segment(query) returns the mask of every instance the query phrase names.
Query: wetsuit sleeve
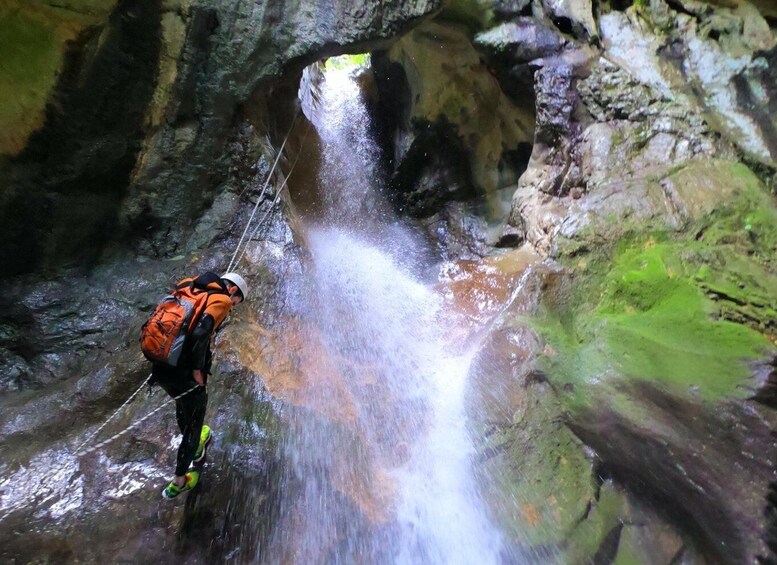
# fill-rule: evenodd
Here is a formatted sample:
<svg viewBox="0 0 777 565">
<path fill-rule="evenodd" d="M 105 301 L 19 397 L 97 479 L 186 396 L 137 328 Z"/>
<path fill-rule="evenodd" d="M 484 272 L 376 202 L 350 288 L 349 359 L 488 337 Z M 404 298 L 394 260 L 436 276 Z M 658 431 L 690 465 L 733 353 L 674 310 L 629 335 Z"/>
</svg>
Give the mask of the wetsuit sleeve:
<svg viewBox="0 0 777 565">
<path fill-rule="evenodd" d="M 209 297 L 207 306 L 198 323 L 195 327 L 191 335 L 192 341 L 192 369 L 207 370 L 209 358 L 210 339 L 215 329 L 219 327 L 228 314 L 232 307 L 232 303 L 228 296 L 215 294 Z"/>
</svg>

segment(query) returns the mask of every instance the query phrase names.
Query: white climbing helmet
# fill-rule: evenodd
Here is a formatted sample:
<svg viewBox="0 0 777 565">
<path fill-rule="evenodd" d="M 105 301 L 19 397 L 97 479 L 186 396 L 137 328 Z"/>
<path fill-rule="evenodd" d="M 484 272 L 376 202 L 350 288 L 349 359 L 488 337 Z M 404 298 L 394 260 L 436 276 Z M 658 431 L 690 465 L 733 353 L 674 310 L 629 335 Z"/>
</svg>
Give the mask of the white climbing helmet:
<svg viewBox="0 0 777 565">
<path fill-rule="evenodd" d="M 239 274 L 232 272 L 221 275 L 221 279 L 228 281 L 237 286 L 243 297 L 243 301 L 247 298 L 249 289 L 248 285 L 244 279 Z"/>
</svg>

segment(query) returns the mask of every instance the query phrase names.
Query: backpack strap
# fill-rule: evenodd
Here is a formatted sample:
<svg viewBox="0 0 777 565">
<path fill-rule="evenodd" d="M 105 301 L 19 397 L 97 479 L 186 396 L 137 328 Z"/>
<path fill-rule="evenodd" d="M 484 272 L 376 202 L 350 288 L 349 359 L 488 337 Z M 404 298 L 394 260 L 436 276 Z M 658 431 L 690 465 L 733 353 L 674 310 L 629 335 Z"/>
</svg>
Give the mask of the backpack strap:
<svg viewBox="0 0 777 565">
<path fill-rule="evenodd" d="M 193 289 L 195 288 L 194 283 L 194 279 L 188 278 L 181 281 L 175 286 L 174 291 L 181 290 L 188 288 Z"/>
</svg>

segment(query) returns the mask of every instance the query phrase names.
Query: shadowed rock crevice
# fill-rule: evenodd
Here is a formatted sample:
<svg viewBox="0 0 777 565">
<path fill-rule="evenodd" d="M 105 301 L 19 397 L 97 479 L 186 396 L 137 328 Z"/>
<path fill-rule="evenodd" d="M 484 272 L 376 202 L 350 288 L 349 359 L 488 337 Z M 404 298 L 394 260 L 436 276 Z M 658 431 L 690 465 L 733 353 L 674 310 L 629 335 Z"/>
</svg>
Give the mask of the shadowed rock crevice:
<svg viewBox="0 0 777 565">
<path fill-rule="evenodd" d="M 777 110 L 777 68 L 777 46 L 768 51 L 757 54 L 756 64 L 746 71 L 735 76 L 733 80 L 736 91 L 738 105 L 745 108 L 749 108 L 763 133 L 764 142 L 772 156 L 774 161 L 777 161 Z"/>
<path fill-rule="evenodd" d="M 391 189 L 394 196 L 396 206 L 401 212 L 414 217 L 425 217 L 438 210 L 445 204 L 453 200 L 467 200 L 475 195 L 472 183 L 472 175 L 467 163 L 467 151 L 459 139 L 454 126 L 444 119 L 434 124 L 416 124 L 419 131 L 392 179 Z"/>
<path fill-rule="evenodd" d="M 609 473 L 638 497 L 701 544 L 700 548 L 712 562 L 751 562 L 764 551 L 765 531 L 762 517 L 764 496 L 771 481 L 775 453 L 770 430 L 757 418 L 735 405 L 724 406 L 717 415 L 706 413 L 701 407 L 667 394 L 646 383 L 636 383 L 639 393 L 630 393 L 638 402 L 642 420 L 631 417 L 609 406 L 570 414 L 567 424 L 579 438 L 594 449 Z M 734 467 L 740 471 L 734 475 L 729 474 Z"/>
<path fill-rule="evenodd" d="M 143 123 L 146 109 L 154 90 L 161 40 L 161 3 L 157 1 L 140 3 L 121 1 L 115 8 L 104 29 L 88 28 L 69 46 L 60 78 L 47 108 L 45 126 L 31 136 L 26 149 L 3 167 L 2 180 L 5 185 L 0 221 L 0 237 L 5 243 L 0 251 L 3 278 L 38 267 L 47 269 L 76 263 L 88 267 L 97 261 L 105 245 L 120 236 L 116 229 L 118 213 L 144 134 Z"/>
<path fill-rule="evenodd" d="M 498 191 L 516 182 L 526 168 L 526 146 L 533 141 L 535 119 L 532 89 L 518 86 L 514 97 L 506 94 L 495 74 L 481 58 L 477 44 L 469 37 L 465 28 L 455 24 L 447 27 L 437 22 L 425 22 L 386 50 L 374 54 L 374 66 L 378 89 L 378 111 L 384 132 L 383 139 L 389 142 L 390 185 L 397 207 L 415 217 L 428 217 L 442 210 L 445 202 L 472 200 L 475 196 L 486 204 L 482 215 L 493 219 L 501 214 Z M 517 85 L 520 81 L 512 77 L 511 83 Z M 517 91 L 525 93 L 525 97 L 518 98 Z M 531 80 L 531 76 L 523 76 L 521 80 Z"/>
</svg>

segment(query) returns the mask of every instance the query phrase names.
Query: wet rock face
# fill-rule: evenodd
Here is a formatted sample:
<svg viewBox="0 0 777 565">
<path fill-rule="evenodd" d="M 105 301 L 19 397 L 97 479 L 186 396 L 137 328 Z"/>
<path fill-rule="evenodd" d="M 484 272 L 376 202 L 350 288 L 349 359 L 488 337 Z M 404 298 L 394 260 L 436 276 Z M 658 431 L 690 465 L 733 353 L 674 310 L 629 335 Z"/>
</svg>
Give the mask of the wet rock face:
<svg viewBox="0 0 777 565">
<path fill-rule="evenodd" d="M 275 406 L 254 389 L 258 376 L 228 363 L 218 364 L 219 384 L 210 390 L 210 407 L 209 420 L 218 438 L 209 449 L 207 463 L 197 490 L 185 500 L 167 501 L 160 499 L 176 455 L 171 440 L 177 434 L 173 407 L 145 422 L 144 426 L 95 453 L 75 457 L 67 440 L 45 430 L 28 439 L 32 453 L 19 452 L 18 437 L 4 436 L 3 448 L 14 452 L 23 467 L 4 467 L 4 481 L 0 495 L 3 505 L 3 526 L 0 530 L 0 556 L 7 561 L 52 560 L 102 562 L 155 560 L 163 552 L 171 563 L 206 563 L 220 560 L 229 553 L 238 553 L 248 560 L 259 559 L 270 529 L 258 525 L 245 534 L 245 516 L 271 516 L 270 502 L 278 485 L 276 448 L 279 432 Z M 162 404 L 164 393 L 157 391 L 151 398 L 142 393 L 123 413 L 113 432 Z M 58 400 L 82 411 L 74 418 L 59 418 L 58 427 L 74 428 L 71 420 L 92 424 L 92 406 L 79 404 L 79 399 L 66 396 Z M 125 398 L 143 379 L 137 375 L 135 381 L 126 381 L 113 392 Z M 29 495 L 42 487 L 47 492 L 31 505 Z M 108 414 L 99 411 L 94 415 L 106 418 Z"/>
<path fill-rule="evenodd" d="M 546 60 L 536 74 L 538 119 L 533 154 L 527 171 L 521 178 L 509 223 L 537 245 L 552 252 L 557 234 L 566 237 L 589 224 L 587 218 L 565 213 L 567 205 L 545 198 L 544 194 L 571 196 L 570 206 L 574 209 L 580 205 L 592 214 L 614 189 L 623 199 L 633 195 L 631 210 L 654 206 L 654 217 L 674 208 L 671 191 L 667 193 L 668 202 L 659 193 L 644 200 L 641 196 L 648 178 L 670 174 L 672 168 L 696 159 L 715 158 L 734 160 L 744 151 L 753 162 L 768 163 L 766 179 L 775 168 L 767 152 L 757 153 L 747 148 L 770 146 L 770 118 L 754 118 L 763 125 L 758 129 L 749 129 L 746 136 L 733 134 L 732 123 L 744 123 L 772 102 L 738 107 L 732 100 L 748 98 L 744 92 L 754 89 L 764 95 L 772 86 L 746 86 L 744 76 L 766 72 L 760 58 L 769 56 L 772 43 L 771 35 L 753 31 L 753 37 L 728 39 L 709 51 L 721 53 L 717 63 L 700 57 L 710 38 L 698 30 L 724 16 L 742 28 L 748 20 L 756 31 L 761 29 L 762 17 L 741 7 L 735 14 L 709 7 L 699 12 L 699 28 L 685 25 L 684 15 L 658 2 L 649 11 L 632 10 L 601 15 L 604 58 L 587 48 L 570 45 L 558 59 Z M 714 76 L 732 76 L 730 68 L 738 68 L 741 93 L 734 97 L 731 82 L 722 87 Z M 737 53 L 739 66 L 722 62 Z M 644 185 L 639 190 L 623 192 L 622 186 Z M 687 87 L 688 79 L 701 86 L 697 92 Z"/>
<path fill-rule="evenodd" d="M 5 314 L 0 322 L 3 338 L 0 346 L 10 369 L 3 374 L 0 388 L 3 392 L 38 389 L 80 373 L 91 372 L 98 359 L 107 362 L 110 356 L 110 349 L 125 339 L 134 343 L 135 336 L 127 326 L 137 330 L 137 314 L 151 310 L 159 290 L 153 287 L 154 282 L 164 289 L 164 274 L 141 268 L 124 271 L 106 269 L 87 278 L 73 273 L 56 281 L 39 282 L 31 277 L 7 294 L 3 302 Z"/>
<path fill-rule="evenodd" d="M 766 438 L 772 411 L 741 400 L 740 387 L 753 387 L 757 398 L 771 398 L 759 389 L 769 371 L 742 365 L 741 360 L 773 355 L 773 310 L 763 306 L 774 298 L 773 233 L 763 223 L 758 236 L 749 236 L 751 219 L 776 217 L 770 189 L 775 168 L 771 147 L 772 118 L 761 113 L 773 105 L 773 83 L 766 65 L 774 50 L 774 33 L 750 3 L 657 2 L 596 4 L 594 21 L 585 3 L 542 2 L 532 18 L 504 23 L 476 35 L 477 44 L 505 91 L 513 97 L 525 95 L 527 75 L 537 102 L 534 144 L 528 167 L 517 184 L 504 241 L 529 242 L 540 252 L 559 258 L 567 269 L 558 278 L 581 291 L 551 305 L 554 283 L 543 288 L 536 318 L 547 322 L 524 325 L 519 315 L 493 327 L 473 365 L 470 416 L 483 427 L 478 435 L 483 477 L 511 476 L 489 495 L 495 513 L 514 526 L 513 539 L 520 549 L 554 547 L 570 562 L 642 559 L 652 563 L 660 553 L 669 561 L 683 559 L 729 563 L 771 558 L 766 543 L 774 504 L 768 499 L 774 456 Z M 690 330 L 681 338 L 671 337 L 683 324 L 661 320 L 660 303 L 680 308 L 675 291 L 685 295 L 689 309 L 703 305 L 702 324 L 723 322 L 713 331 Z M 613 314 L 612 343 L 618 351 L 599 364 L 597 351 L 609 348 L 602 332 Z M 731 478 L 735 501 L 728 499 L 726 475 L 732 468 L 749 470 L 750 481 Z M 574 513 L 561 534 L 543 538 L 543 525 L 563 523 L 566 510 Z M 633 249 L 634 261 L 627 270 L 616 267 L 617 249 Z M 555 430 L 547 413 L 562 415 L 567 425 Z M 606 277 L 587 287 L 592 271 Z M 534 500 L 525 483 L 532 479 L 533 493 L 547 493 Z M 666 286 L 647 273 L 657 267 Z M 652 229 L 661 235 L 658 241 L 641 235 Z M 745 343 L 750 352 L 729 353 Z M 607 296 L 625 298 L 614 307 Z M 601 381 L 616 388 L 590 388 Z M 683 343 L 683 352 L 671 352 L 675 343 Z M 644 530 L 622 524 L 646 523 Z M 542 512 L 559 504 L 555 515 Z M 550 472 L 544 455 L 555 463 Z"/>
<path fill-rule="evenodd" d="M 732 8 L 701 6 L 686 13 L 678 12 L 660 3 L 643 12 L 610 13 L 602 17 L 600 23 L 603 46 L 611 55 L 611 59 L 644 82 L 690 107 L 705 109 L 709 120 L 713 120 L 725 136 L 754 160 L 773 168 L 777 162 L 773 141 L 774 128 L 773 117 L 763 113 L 770 103 L 769 91 L 773 89 L 774 80 L 765 74 L 776 40 L 763 16 L 750 3 L 742 3 Z M 751 104 L 757 98 L 760 104 Z"/>
<path fill-rule="evenodd" d="M 467 165 L 468 153 L 458 136 L 455 128 L 445 120 L 435 123 L 418 124 L 419 133 L 414 139 L 412 149 L 401 162 L 393 179 L 394 197 L 400 210 L 410 216 L 423 217 L 438 210 L 451 200 L 466 200 L 475 197 L 470 169 Z M 445 151 L 440 151 L 440 147 L 445 147 Z"/>
<path fill-rule="evenodd" d="M 626 393 L 637 400 L 640 418 L 625 414 L 609 405 L 571 415 L 570 427 L 583 441 L 594 449 L 607 471 L 653 506 L 665 509 L 672 520 L 693 531 L 702 551 L 714 561 L 727 563 L 752 562 L 769 555 L 764 536 L 763 498 L 773 475 L 774 451 L 769 426 L 753 413 L 754 406 L 725 405 L 712 415 L 701 407 L 660 391 L 645 383 L 636 385 L 639 390 Z"/>
<path fill-rule="evenodd" d="M 94 263 L 108 244 L 123 247 L 128 243 L 147 256 L 172 256 L 195 249 L 189 236 L 209 208 L 223 204 L 223 195 L 236 188 L 224 180 L 240 158 L 255 166 L 260 155 L 254 149 L 237 156 L 228 143 L 245 124 L 236 113 L 238 106 L 247 102 L 258 85 L 276 80 L 291 66 L 298 72 L 304 63 L 345 49 L 348 44 L 390 38 L 439 6 L 436 0 L 396 4 L 389 8 L 364 2 L 290 8 L 286 3 L 227 6 L 220 2 L 149 2 L 139 5 L 124 0 L 77 7 L 67 16 L 51 9 L 24 5 L 2 9 L 10 15 L 3 21 L 4 33 L 19 38 L 19 47 L 3 52 L 19 77 L 0 84 L 11 100 L 22 94 L 29 99 L 23 106 L 8 105 L 0 118 L 16 132 L 0 146 L 4 157 L 0 173 L 5 196 L 0 207 L 3 277 L 34 269 Z M 35 47 L 37 66 L 28 71 L 20 67 L 18 51 Z M 50 26 L 55 32 L 53 41 L 46 39 Z"/>
<path fill-rule="evenodd" d="M 475 44 L 494 58 L 495 66 L 499 63 L 514 65 L 526 64 L 540 58 L 558 54 L 567 42 L 557 31 L 544 22 L 528 17 L 518 17 L 513 20 L 478 34 L 475 38 Z"/>
<path fill-rule="evenodd" d="M 228 7 L 219 2 L 198 2 L 189 12 L 191 16 L 174 90 L 160 126 L 148 139 L 148 150 L 141 160 L 127 203 L 127 221 L 136 233 L 147 230 L 166 235 L 158 246 L 187 248 L 185 236 L 189 225 L 179 227 L 176 222 L 181 213 L 192 222 L 209 206 L 214 194 L 233 188 L 223 181 L 233 166 L 233 159 L 224 144 L 236 122 L 236 108 L 241 105 L 260 106 L 273 99 L 275 87 L 294 96 L 296 89 L 286 91 L 280 78 L 285 72 L 292 82 L 305 65 L 317 59 L 346 51 L 350 45 L 361 42 L 361 49 L 369 50 L 370 46 L 393 37 L 440 6 L 437 0 L 398 4 L 387 9 L 378 3 L 356 2 L 300 6 L 291 10 L 287 2 L 274 2 L 264 5 L 238 5 Z M 283 138 L 294 99 L 278 101 L 278 106 L 263 115 L 256 114 L 254 126 L 263 131 L 269 127 L 274 137 Z M 241 158 L 250 164 L 258 159 L 257 153 L 249 152 Z M 278 116 L 283 117 L 283 124 L 275 123 Z M 174 192 L 169 190 L 170 185 L 179 188 Z M 169 167 L 171 161 L 180 165 Z"/>
<path fill-rule="evenodd" d="M 489 304 L 500 304 L 491 311 L 479 311 L 479 316 L 501 312 L 481 345 L 470 369 L 468 415 L 476 440 L 477 457 L 476 468 L 495 519 L 506 533 L 505 552 L 514 559 L 542 562 L 616 562 L 630 558 L 645 563 L 683 558 L 692 562 L 705 562 L 698 548 L 680 533 L 685 527 L 667 519 L 660 505 L 653 506 L 647 490 L 663 485 L 663 475 L 653 476 L 644 447 L 649 441 L 650 425 L 641 429 L 625 415 L 621 417 L 635 428 L 633 437 L 614 428 L 597 430 L 595 439 L 608 445 L 606 450 L 593 449 L 581 430 L 587 421 L 568 404 L 575 387 L 562 381 L 542 367 L 542 358 L 556 354 L 530 321 L 530 315 L 542 309 L 543 295 L 566 280 L 567 274 L 553 262 L 539 262 L 536 255 L 514 272 L 511 262 L 475 265 L 489 273 L 481 278 L 476 270 L 455 276 L 450 291 L 464 304 L 485 291 Z M 510 299 L 493 292 L 491 283 L 497 277 L 517 274 L 522 292 Z M 689 425 L 701 412 L 700 407 L 690 405 L 680 413 L 668 412 Z M 615 416 L 603 413 L 599 406 L 584 413 L 606 427 Z M 671 507 L 692 506 L 691 496 L 671 501 Z M 703 468 L 687 462 L 688 473 L 706 473 Z M 688 487 L 687 481 L 677 478 L 674 486 L 678 492 Z M 628 450 L 629 457 L 618 456 L 618 449 Z M 715 443 L 714 438 L 705 437 L 704 442 Z M 475 304 L 484 304 L 482 294 Z M 633 480 L 637 475 L 647 483 Z M 718 443 L 708 449 L 721 449 Z"/>
<path fill-rule="evenodd" d="M 534 73 L 541 66 L 540 59 L 557 55 L 561 52 L 568 40 L 547 22 L 528 17 L 520 17 L 477 34 L 474 39 L 474 43 L 498 79 L 502 90 L 512 99 L 520 103 L 527 103 L 535 98 Z"/>
<path fill-rule="evenodd" d="M 50 91 L 54 86 L 65 62 L 62 57 L 70 42 L 82 44 L 94 34 L 87 29 L 91 26 L 104 26 L 111 12 L 117 5 L 116 0 L 97 0 L 89 2 L 64 2 L 56 7 L 42 3 L 32 6 L 25 2 L 10 0 L 4 3 L 2 28 L 3 34 L 3 73 L 0 77 L 0 88 L 6 101 L 0 114 L 0 155 L 16 156 L 24 149 L 30 135 L 43 125 Z"/>
<path fill-rule="evenodd" d="M 540 69 L 535 76 L 535 87 L 537 94 L 537 129 L 535 133 L 535 142 L 529 168 L 520 181 L 542 192 L 555 196 L 566 196 L 573 187 L 579 187 L 581 181 L 577 155 L 581 126 L 572 116 L 578 98 L 573 87 L 575 80 L 572 66 L 564 64 L 559 64 Z"/>
<path fill-rule="evenodd" d="M 88 278 L 74 274 L 51 283 L 26 278 L 26 292 L 12 295 L 14 319 L 2 320 L 5 338 L 2 345 L 20 358 L 20 375 L 12 382 L 3 382 L 0 444 L 6 456 L 2 460 L 0 554 L 6 560 L 58 559 L 95 561 L 146 560 L 167 550 L 173 562 L 209 562 L 235 551 L 258 560 L 271 532 L 272 517 L 245 533 L 244 525 L 258 515 L 270 517 L 277 499 L 279 454 L 275 451 L 282 425 L 275 417 L 283 408 L 263 387 L 263 376 L 249 371 L 234 359 L 233 337 L 244 332 L 244 320 L 258 321 L 270 328 L 277 322 L 277 310 L 294 311 L 290 304 L 301 299 L 289 295 L 279 280 L 292 280 L 300 268 L 288 226 L 277 211 L 262 231 L 263 242 L 250 247 L 240 268 L 257 293 L 247 303 L 235 309 L 216 341 L 214 374 L 209 381 L 208 422 L 217 432 L 200 488 L 183 504 L 178 501 L 160 508 L 160 493 L 173 469 L 178 436 L 172 403 L 124 436 L 90 454 L 74 453 L 74 448 L 110 416 L 146 379 L 151 366 L 140 355 L 137 342 L 139 328 L 158 299 L 175 283 L 175 273 L 199 272 L 229 260 L 217 254 L 198 264 L 187 264 L 184 260 L 132 262 L 101 267 Z M 113 435 L 169 400 L 159 389 L 152 397 L 142 392 L 86 448 Z M 26 537 L 14 533 L 20 528 L 32 530 Z M 42 488 L 47 494 L 34 497 Z"/>
<path fill-rule="evenodd" d="M 769 555 L 764 544 L 772 502 L 765 498 L 772 480 L 774 452 L 767 439 L 775 413 L 743 398 L 754 394 L 768 404 L 770 395 L 757 392 L 772 369 L 763 359 L 775 355 L 769 341 L 773 316 L 768 308 L 755 315 L 745 314 L 762 295 L 761 284 L 774 288 L 774 272 L 761 261 L 773 255 L 773 236 L 764 233 L 752 240 L 742 228 L 744 218 L 762 214 L 775 218 L 772 197 L 744 165 L 708 160 L 676 171 L 670 187 L 684 187 L 674 195 L 675 209 L 653 215 L 662 197 L 652 204 L 650 194 L 644 194 L 645 209 L 630 207 L 630 215 L 589 225 L 591 239 L 580 237 L 584 245 L 560 251 L 561 260 L 570 271 L 545 288 L 534 326 L 547 343 L 536 362 L 566 407 L 564 419 L 579 439 L 592 449 L 601 463 L 597 470 L 659 513 L 711 562 L 753 561 L 759 555 Z M 626 210 L 620 195 L 634 195 L 639 183 L 607 192 L 609 210 Z M 709 289 L 730 280 L 729 291 L 748 288 L 745 296 L 725 298 Z M 678 220 L 676 231 L 658 227 L 651 238 L 643 232 L 653 226 L 664 226 L 673 216 Z M 730 469 L 749 470 L 727 479 Z"/>
</svg>

